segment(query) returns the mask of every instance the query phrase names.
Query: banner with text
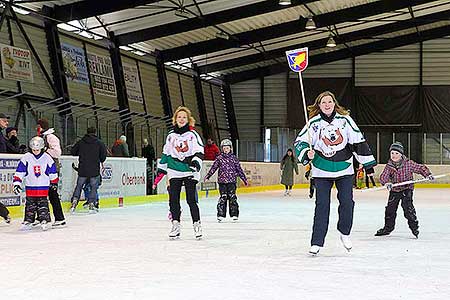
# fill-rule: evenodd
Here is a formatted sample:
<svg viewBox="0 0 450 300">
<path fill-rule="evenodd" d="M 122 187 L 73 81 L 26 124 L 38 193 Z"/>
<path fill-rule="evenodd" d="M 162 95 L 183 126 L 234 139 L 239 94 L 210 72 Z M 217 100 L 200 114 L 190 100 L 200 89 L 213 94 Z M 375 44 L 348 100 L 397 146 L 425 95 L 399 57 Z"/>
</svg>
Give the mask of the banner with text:
<svg viewBox="0 0 450 300">
<path fill-rule="evenodd" d="M 61 47 L 65 74 L 67 80 L 84 84 L 89 84 L 88 72 L 87 67 L 84 49 L 70 45 L 71 44 L 61 43 Z"/>
<path fill-rule="evenodd" d="M 31 50 L 23 49 L 7 45 L 0 44 L 1 58 L 2 70 L 3 78 L 5 79 L 17 81 L 33 83 L 33 77 L 31 55 Z"/>
<path fill-rule="evenodd" d="M 102 56 L 90 53 L 88 53 L 88 62 L 92 86 L 95 94 L 113 97 L 116 97 L 116 90 L 113 72 L 111 59 L 106 56 Z"/>
</svg>

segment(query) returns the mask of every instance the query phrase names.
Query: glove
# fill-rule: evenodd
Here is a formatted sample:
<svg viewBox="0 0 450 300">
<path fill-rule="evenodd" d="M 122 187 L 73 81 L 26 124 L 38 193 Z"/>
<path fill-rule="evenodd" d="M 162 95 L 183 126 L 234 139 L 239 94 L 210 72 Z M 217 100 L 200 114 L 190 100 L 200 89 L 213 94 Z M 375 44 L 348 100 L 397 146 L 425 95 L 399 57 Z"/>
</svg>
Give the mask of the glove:
<svg viewBox="0 0 450 300">
<path fill-rule="evenodd" d="M 189 164 L 190 169 L 194 172 L 199 172 L 200 170 L 200 163 L 199 165 L 198 161 L 191 161 L 190 166 Z"/>
<path fill-rule="evenodd" d="M 13 191 L 15 195 L 19 195 L 21 193 L 22 189 L 20 185 L 14 185 Z"/>
<path fill-rule="evenodd" d="M 391 183 L 386 183 L 385 186 L 388 191 L 391 191 L 393 187 L 393 184 Z"/>
<path fill-rule="evenodd" d="M 56 183 L 51 183 L 50 185 L 50 189 L 54 191 L 57 191 L 58 189 L 58 184 Z"/>
<path fill-rule="evenodd" d="M 435 180 L 435 178 L 431 173 L 428 177 L 427 175 L 427 179 L 429 179 L 431 181 Z"/>
</svg>

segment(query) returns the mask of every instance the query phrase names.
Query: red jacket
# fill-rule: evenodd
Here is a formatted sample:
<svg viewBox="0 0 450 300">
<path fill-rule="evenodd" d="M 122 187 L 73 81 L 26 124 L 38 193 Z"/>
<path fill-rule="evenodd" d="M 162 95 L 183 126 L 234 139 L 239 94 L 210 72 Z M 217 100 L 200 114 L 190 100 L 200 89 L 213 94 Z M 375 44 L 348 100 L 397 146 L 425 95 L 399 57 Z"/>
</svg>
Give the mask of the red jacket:
<svg viewBox="0 0 450 300">
<path fill-rule="evenodd" d="M 220 153 L 220 151 L 217 145 L 213 143 L 214 144 L 210 145 L 206 144 L 204 147 L 204 160 L 210 160 L 212 161 L 216 159 L 216 158 Z"/>
</svg>

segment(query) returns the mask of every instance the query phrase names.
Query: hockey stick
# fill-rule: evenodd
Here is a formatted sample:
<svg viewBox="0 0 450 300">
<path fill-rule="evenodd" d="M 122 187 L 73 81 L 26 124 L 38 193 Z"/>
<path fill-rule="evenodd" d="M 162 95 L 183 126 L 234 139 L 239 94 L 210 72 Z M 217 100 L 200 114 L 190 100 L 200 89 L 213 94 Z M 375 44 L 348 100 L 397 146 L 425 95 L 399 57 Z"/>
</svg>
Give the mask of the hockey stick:
<svg viewBox="0 0 450 300">
<path fill-rule="evenodd" d="M 423 179 L 411 180 L 398 183 L 392 184 L 392 187 L 396 187 L 410 184 L 414 184 L 417 183 L 430 181 L 430 179 L 428 178 L 421 178 Z M 361 192 L 372 191 L 387 190 L 386 185 L 383 186 L 374 188 L 373 188 L 361 190 L 357 190 Z M 448 174 L 442 174 L 434 176 L 434 179 L 436 179 L 444 177 L 450 175 L 450 173 L 446 173 Z"/>
</svg>

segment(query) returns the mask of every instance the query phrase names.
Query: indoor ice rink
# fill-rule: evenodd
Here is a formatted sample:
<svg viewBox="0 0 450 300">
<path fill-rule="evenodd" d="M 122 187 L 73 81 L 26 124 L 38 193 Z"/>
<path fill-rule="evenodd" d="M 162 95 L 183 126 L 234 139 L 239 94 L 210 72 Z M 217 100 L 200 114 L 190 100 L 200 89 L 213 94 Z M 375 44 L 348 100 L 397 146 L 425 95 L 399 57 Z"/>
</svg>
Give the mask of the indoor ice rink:
<svg viewBox="0 0 450 300">
<path fill-rule="evenodd" d="M 0 300 L 97 300 L 101 299 L 214 300 L 363 300 L 448 300 L 450 289 L 450 0 L 6 0 L 0 0 L 0 257 Z"/>
<path fill-rule="evenodd" d="M 403 216 L 399 213 L 396 230 L 388 237 L 375 237 L 374 233 L 382 225 L 386 196 L 384 191 L 355 193 L 355 218 L 352 234 L 353 248 L 349 253 L 341 246 L 336 229 L 337 202 L 333 200 L 329 231 L 325 246 L 316 258 L 308 254 L 314 204 L 308 197 L 305 189 L 298 189 L 289 197 L 284 197 L 277 191 L 239 195 L 241 214 L 239 222 L 232 222 L 229 218 L 218 224 L 215 215 L 216 197 L 200 199 L 204 236 L 202 240 L 195 240 L 186 202 L 183 203 L 182 230 L 180 240 L 170 240 L 167 235 L 170 229 L 170 223 L 167 218 L 167 202 L 102 210 L 99 214 L 89 215 L 86 210 L 69 216 L 70 227 L 43 232 L 38 229 L 24 233 L 18 231 L 20 222 L 16 221 L 7 227 L 0 227 L 2 242 L 1 250 L 4 261 L 0 276 L 3 297 L 22 299 L 24 294 L 32 290 L 34 299 L 200 299 L 362 299 L 444 299 L 450 292 L 449 277 L 450 209 L 447 191 L 442 189 L 416 189 L 415 201 L 421 231 L 419 239 L 415 239 L 410 232 Z"/>
</svg>

